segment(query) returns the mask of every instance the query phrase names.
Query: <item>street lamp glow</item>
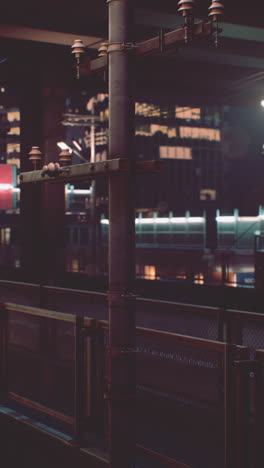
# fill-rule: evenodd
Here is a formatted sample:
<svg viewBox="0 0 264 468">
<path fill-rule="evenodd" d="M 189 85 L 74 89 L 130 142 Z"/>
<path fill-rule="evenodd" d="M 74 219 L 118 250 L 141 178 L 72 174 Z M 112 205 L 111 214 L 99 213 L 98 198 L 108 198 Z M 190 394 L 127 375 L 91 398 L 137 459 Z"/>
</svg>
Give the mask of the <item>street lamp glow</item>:
<svg viewBox="0 0 264 468">
<path fill-rule="evenodd" d="M 264 99 L 262 99 L 260 103 L 263 108 L 264 106 Z"/>
</svg>

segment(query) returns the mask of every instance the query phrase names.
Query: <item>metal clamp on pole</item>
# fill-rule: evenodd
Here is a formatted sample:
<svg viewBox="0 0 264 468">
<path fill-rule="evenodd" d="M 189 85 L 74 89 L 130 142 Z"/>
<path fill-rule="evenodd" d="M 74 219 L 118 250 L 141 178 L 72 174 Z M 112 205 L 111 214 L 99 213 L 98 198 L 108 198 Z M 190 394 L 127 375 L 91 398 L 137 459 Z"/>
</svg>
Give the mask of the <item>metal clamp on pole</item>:
<svg viewBox="0 0 264 468">
<path fill-rule="evenodd" d="M 112 42 L 107 44 L 107 53 L 118 51 L 131 50 L 135 49 L 137 46 L 132 42 Z"/>
</svg>

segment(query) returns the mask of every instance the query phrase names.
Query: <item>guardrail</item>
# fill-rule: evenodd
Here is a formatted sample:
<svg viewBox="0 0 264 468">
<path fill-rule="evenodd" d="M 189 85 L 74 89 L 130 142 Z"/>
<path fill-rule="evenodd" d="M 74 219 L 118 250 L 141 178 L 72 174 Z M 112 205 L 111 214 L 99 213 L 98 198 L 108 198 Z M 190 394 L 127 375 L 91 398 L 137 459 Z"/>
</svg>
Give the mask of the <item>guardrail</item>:
<svg viewBox="0 0 264 468">
<path fill-rule="evenodd" d="M 84 386 L 88 387 L 91 386 L 91 372 L 93 367 L 90 360 L 92 355 L 91 350 L 87 353 L 87 345 L 86 341 L 93 334 L 96 324 L 95 320 L 74 315 L 9 303 L 6 303 L 1 305 L 1 327 L 0 331 L 1 341 L 1 353 L 0 357 L 1 367 L 1 392 L 10 399 L 29 407 L 52 418 L 56 419 L 73 426 L 73 437 L 75 442 L 79 442 L 81 438 L 83 423 L 91 418 L 93 405 L 91 400 L 92 396 L 92 392 L 88 392 L 89 398 L 88 402 L 84 393 Z M 21 351 L 29 350 L 33 353 L 37 351 L 30 349 L 30 344 L 26 345 L 16 343 L 16 338 L 12 336 L 10 328 L 10 313 L 21 314 L 39 319 L 36 332 L 39 332 L 39 348 L 37 354 L 39 363 L 41 363 L 44 376 L 43 382 L 44 386 L 42 393 L 42 399 L 44 394 L 47 400 L 50 393 L 50 387 L 49 383 L 54 376 L 54 370 L 53 361 L 56 362 L 56 356 L 54 350 L 54 343 L 51 343 L 52 339 L 52 328 L 50 329 L 47 321 L 62 322 L 67 323 L 72 325 L 74 340 L 73 353 L 72 360 L 74 364 L 74 390 L 73 401 L 74 405 L 73 416 L 65 414 L 37 401 L 33 401 L 25 396 L 10 390 L 10 345 Z M 88 358 L 88 363 L 85 359 L 85 353 Z"/>
<path fill-rule="evenodd" d="M 218 440 L 223 442 L 223 463 L 220 468 L 261 468 L 258 461 L 263 451 L 263 439 L 262 434 L 264 410 L 262 399 L 263 391 L 263 371 L 264 351 L 214 340 L 194 337 L 141 327 L 137 327 L 137 343 L 133 354 L 137 360 L 138 416 L 146 423 L 152 420 L 154 426 L 163 427 L 165 419 L 171 433 L 175 431 L 180 440 L 182 420 L 190 418 L 193 412 L 197 417 L 195 424 L 203 431 L 203 419 L 212 422 L 211 413 L 218 415 L 214 421 Z M 2 396 L 49 417 L 72 427 L 73 441 L 81 445 L 86 430 L 107 437 L 106 411 L 108 322 L 56 311 L 5 302 L 1 307 L 0 320 L 0 379 Z M 238 324 L 243 333 L 243 322 L 253 324 L 257 329 L 264 319 L 263 315 L 231 310 L 224 311 L 216 308 L 207 308 L 142 299 L 138 301 L 151 307 L 153 303 L 181 311 L 187 318 L 191 313 L 198 318 L 202 315 L 214 314 L 218 328 L 221 320 L 225 322 L 225 337 L 229 338 L 227 331 Z M 25 360 L 32 356 L 37 359 L 43 373 L 41 384 L 35 392 L 28 394 L 12 390 L 12 352 L 16 357 L 25 354 Z M 54 389 L 59 364 L 72 376 L 72 412 L 59 409 L 47 403 Z M 192 466 L 176 462 L 171 454 L 143 442 L 138 447 L 139 454 L 162 461 L 163 466 L 185 467 Z M 96 294 L 73 290 L 75 297 L 104 299 L 104 293 Z M 52 292 L 69 295 L 61 288 L 51 288 Z M 246 340 L 242 333 L 238 337 L 240 341 Z M 23 326 L 26 334 L 23 342 Z M 20 319 L 26 316 L 26 322 Z M 35 328 L 32 333 L 32 321 Z"/>
<path fill-rule="evenodd" d="M 264 348 L 264 314 L 219 307 L 212 307 L 168 301 L 148 299 L 138 297 L 136 302 L 137 324 L 144 326 L 171 331 L 193 336 L 247 346 L 252 350 Z M 87 291 L 50 286 L 1 280 L 0 285 L 0 295 L 4 301 L 10 301 L 15 295 L 18 302 L 31 306 L 38 306 L 48 308 L 62 312 L 75 312 L 81 315 L 90 315 L 99 319 L 107 317 L 106 294 L 101 292 Z"/>
</svg>

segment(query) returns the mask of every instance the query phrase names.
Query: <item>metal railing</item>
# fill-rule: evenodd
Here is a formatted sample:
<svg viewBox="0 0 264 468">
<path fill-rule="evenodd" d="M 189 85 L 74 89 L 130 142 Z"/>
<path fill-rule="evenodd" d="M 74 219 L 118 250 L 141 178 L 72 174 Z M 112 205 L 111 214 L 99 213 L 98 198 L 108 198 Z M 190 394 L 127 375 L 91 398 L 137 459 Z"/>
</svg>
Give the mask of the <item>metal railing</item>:
<svg viewBox="0 0 264 468">
<path fill-rule="evenodd" d="M 72 425 L 73 443 L 81 445 L 86 431 L 104 435 L 107 439 L 106 420 L 106 411 L 107 367 L 108 323 L 65 313 L 14 304 L 2 304 L 0 318 L 1 355 L 0 360 L 2 397 L 19 403 L 47 416 L 52 420 L 56 419 L 67 425 Z M 157 427 L 170 412 L 174 416 L 170 430 L 182 431 L 176 424 L 183 413 L 190 415 L 193 411 L 200 412 L 200 405 L 205 416 L 212 409 L 217 412 L 219 418 L 214 420 L 222 442 L 223 468 L 241 468 L 233 459 L 241 448 L 235 402 L 238 398 L 234 391 L 241 387 L 235 386 L 234 375 L 234 362 L 245 359 L 247 352 L 246 348 L 225 343 L 138 327 L 136 346 L 132 354 L 137 358 L 137 416 L 143 424 L 149 423 L 150 413 L 155 405 L 156 411 L 154 420 Z M 45 378 L 41 389 L 48 403 L 52 387 L 51 383 L 56 377 L 54 365 L 61 356 L 63 348 L 68 355 L 72 354 L 74 390 L 72 396 L 73 414 L 57 410 L 53 404 L 43 404 L 41 397 L 33 399 L 32 395 L 28 396 L 25 391 L 21 393 L 12 391 L 12 361 L 11 357 L 14 350 L 20 356 L 27 350 L 26 358 L 37 354 Z M 166 453 L 162 447 L 158 450 L 149 443 L 140 443 L 137 447 L 138 454 L 151 459 L 155 459 L 167 466 L 190 468 L 193 463 L 185 459 L 183 463 L 174 460 L 175 454 Z M 30 329 L 30 323 L 19 320 L 22 316 L 33 320 L 40 343 L 37 353 L 27 340 L 23 343 L 21 339 L 22 325 Z M 59 328 L 66 325 L 70 326 L 74 339 L 70 342 L 66 329 L 59 335 Z M 66 347 L 61 346 L 62 336 Z M 214 385 L 214 394 L 212 398 L 212 385 Z M 194 440 L 188 440 L 189 447 Z"/>
<path fill-rule="evenodd" d="M 1 393 L 8 398 L 33 409 L 50 417 L 72 426 L 73 430 L 73 438 L 75 442 L 80 441 L 83 424 L 91 419 L 93 406 L 91 399 L 93 392 L 84 393 L 84 386 L 87 390 L 91 385 L 92 364 L 90 360 L 92 354 L 91 343 L 86 343 L 92 335 L 96 324 L 95 320 L 69 314 L 48 310 L 9 303 L 1 304 L 1 327 L 0 331 L 1 341 Z M 51 383 L 55 373 L 55 364 L 57 359 L 54 338 L 54 324 L 50 326 L 50 321 L 71 324 L 74 341 L 72 352 L 73 372 L 73 415 L 58 411 L 49 406 L 10 389 L 11 374 L 10 369 L 10 350 L 20 354 L 27 351 L 31 352 L 37 360 L 43 371 L 43 378 L 40 383 L 41 391 L 38 395 L 40 400 L 48 400 L 51 392 Z M 12 332 L 12 321 L 9 316 L 13 313 L 38 318 L 35 331 L 39 336 L 39 345 L 37 350 L 30 349 L 30 344 L 16 343 L 16 337 Z M 20 320 L 14 320 L 13 325 L 20 324 Z M 29 325 L 22 322 L 22 327 Z"/>
<path fill-rule="evenodd" d="M 176 302 L 141 298 L 137 298 L 136 309 L 138 325 L 150 328 L 160 329 L 193 336 L 247 346 L 252 350 L 264 348 L 264 314 L 257 312 L 250 312 L 221 307 L 212 307 Z M 107 306 L 105 293 L 26 283 L 22 283 L 2 280 L 0 284 L 0 297 L 7 302 L 16 297 L 17 302 L 30 306 L 50 308 L 61 312 L 76 313 L 83 315 L 92 316 L 98 319 L 107 318 Z"/>
</svg>

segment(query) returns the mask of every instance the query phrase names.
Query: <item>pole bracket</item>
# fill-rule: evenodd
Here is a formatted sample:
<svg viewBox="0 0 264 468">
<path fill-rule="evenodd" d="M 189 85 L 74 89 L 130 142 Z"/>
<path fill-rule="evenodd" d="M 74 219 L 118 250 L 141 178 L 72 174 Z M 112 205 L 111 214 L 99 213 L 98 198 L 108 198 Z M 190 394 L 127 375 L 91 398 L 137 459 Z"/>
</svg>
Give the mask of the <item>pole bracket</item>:
<svg viewBox="0 0 264 468">
<path fill-rule="evenodd" d="M 117 51 L 132 50 L 137 47 L 135 43 L 131 42 L 112 42 L 107 44 L 107 53 L 109 53 Z"/>
</svg>

